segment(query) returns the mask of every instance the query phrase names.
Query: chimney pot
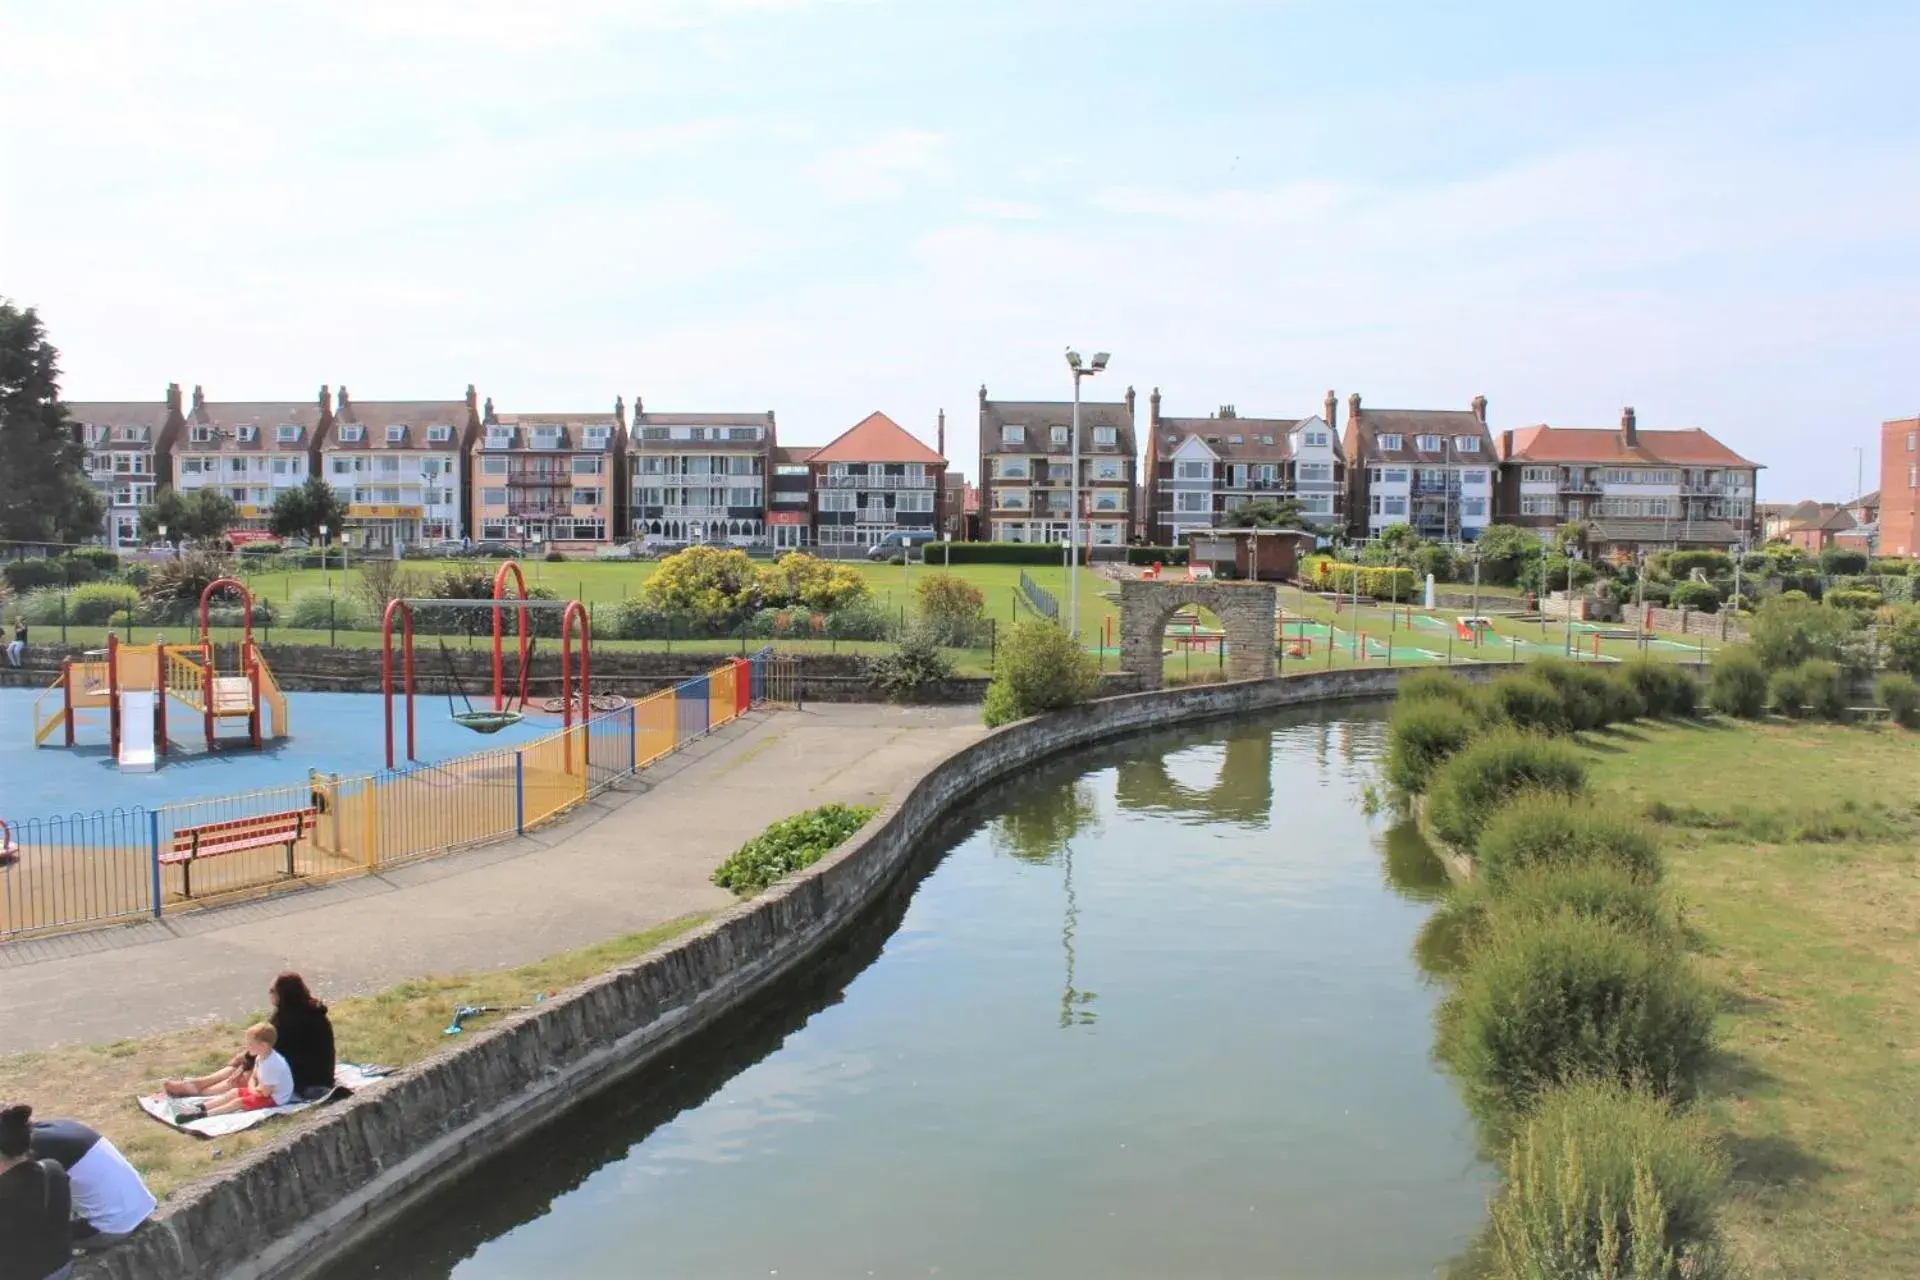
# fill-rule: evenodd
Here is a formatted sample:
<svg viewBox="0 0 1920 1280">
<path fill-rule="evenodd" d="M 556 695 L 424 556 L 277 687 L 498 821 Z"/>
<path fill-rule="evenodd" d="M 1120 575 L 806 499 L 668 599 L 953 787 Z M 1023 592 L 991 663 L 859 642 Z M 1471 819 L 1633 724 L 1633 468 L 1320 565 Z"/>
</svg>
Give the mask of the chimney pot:
<svg viewBox="0 0 1920 1280">
<path fill-rule="evenodd" d="M 192 407 L 195 412 L 203 411 L 205 403 L 204 390 L 200 384 L 195 384 L 192 394 Z"/>
<path fill-rule="evenodd" d="M 1487 422 L 1487 398 L 1483 395 L 1476 395 L 1472 402 L 1472 407 L 1475 417 L 1484 428 Z"/>
<path fill-rule="evenodd" d="M 1323 404 L 1323 416 L 1330 429 L 1337 427 L 1337 421 L 1338 403 L 1336 393 L 1332 388 L 1325 393 Z"/>
<path fill-rule="evenodd" d="M 1628 447 L 1635 447 L 1637 443 L 1637 422 L 1635 410 L 1630 406 L 1623 409 L 1621 419 L 1621 430 L 1624 443 Z"/>
<path fill-rule="evenodd" d="M 1348 401 L 1348 412 L 1350 420 L 1359 418 L 1361 410 L 1361 396 L 1358 392 L 1349 394 Z"/>
<path fill-rule="evenodd" d="M 945 457 L 945 445 L 946 425 L 944 409 L 938 411 L 936 447 L 936 452 Z"/>
</svg>

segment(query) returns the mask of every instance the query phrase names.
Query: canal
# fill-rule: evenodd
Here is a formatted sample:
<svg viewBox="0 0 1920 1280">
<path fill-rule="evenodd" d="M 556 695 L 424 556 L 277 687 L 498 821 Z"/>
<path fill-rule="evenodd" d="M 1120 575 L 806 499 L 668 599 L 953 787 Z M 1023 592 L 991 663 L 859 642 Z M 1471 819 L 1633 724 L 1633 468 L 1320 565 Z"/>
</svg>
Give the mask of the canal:
<svg viewBox="0 0 1920 1280">
<path fill-rule="evenodd" d="M 511 1149 L 329 1273 L 329 1280 L 556 1277 L 1297 1277 L 1396 1280 L 1438 1275 L 1480 1227 L 1492 1174 L 1476 1157 L 1471 1122 L 1429 1056 L 1435 991 L 1413 955 L 1443 873 L 1414 833 L 1368 815 L 1363 799 L 1385 742 L 1379 712 L 1342 707 L 1135 739 L 1060 759 L 983 799 L 885 904 L 805 977 L 731 1019 L 626 1096 L 598 1099 Z"/>
</svg>

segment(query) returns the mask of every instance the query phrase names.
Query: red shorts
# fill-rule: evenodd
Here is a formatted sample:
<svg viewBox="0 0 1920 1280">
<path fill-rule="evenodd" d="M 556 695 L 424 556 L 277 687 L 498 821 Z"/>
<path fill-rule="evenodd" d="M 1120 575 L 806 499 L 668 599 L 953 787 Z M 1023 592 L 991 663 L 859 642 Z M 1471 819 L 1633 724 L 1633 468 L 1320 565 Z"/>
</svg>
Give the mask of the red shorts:
<svg viewBox="0 0 1920 1280">
<path fill-rule="evenodd" d="M 239 1091 L 239 1097 L 244 1110 L 252 1111 L 272 1108 L 275 1104 L 270 1094 L 260 1092 L 248 1087 L 243 1086 Z"/>
</svg>

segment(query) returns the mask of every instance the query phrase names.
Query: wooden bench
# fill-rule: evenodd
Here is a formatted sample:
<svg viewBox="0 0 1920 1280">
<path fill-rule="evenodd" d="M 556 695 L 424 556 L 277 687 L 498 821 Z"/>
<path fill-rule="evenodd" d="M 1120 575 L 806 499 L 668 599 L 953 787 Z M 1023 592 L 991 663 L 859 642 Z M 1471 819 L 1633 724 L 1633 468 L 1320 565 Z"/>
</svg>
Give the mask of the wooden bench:
<svg viewBox="0 0 1920 1280">
<path fill-rule="evenodd" d="M 162 865 L 180 864 L 183 869 L 183 896 L 191 898 L 191 865 L 195 860 L 274 846 L 285 846 L 288 878 L 295 876 L 295 851 L 299 842 L 310 834 L 317 815 L 317 809 L 308 808 L 180 828 L 175 831 L 170 849 L 160 855 Z"/>
</svg>

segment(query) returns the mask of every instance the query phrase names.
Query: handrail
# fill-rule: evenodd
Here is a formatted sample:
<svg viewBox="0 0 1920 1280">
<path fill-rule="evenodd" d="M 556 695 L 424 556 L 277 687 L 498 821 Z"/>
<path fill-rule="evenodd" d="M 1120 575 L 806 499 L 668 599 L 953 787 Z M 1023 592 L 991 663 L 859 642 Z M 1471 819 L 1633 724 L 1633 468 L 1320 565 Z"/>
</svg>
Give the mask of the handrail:
<svg viewBox="0 0 1920 1280">
<path fill-rule="evenodd" d="M 166 693 L 176 698 L 193 710 L 200 711 L 205 710 L 204 689 L 207 669 L 203 664 L 169 646 L 164 684 Z"/>
</svg>

